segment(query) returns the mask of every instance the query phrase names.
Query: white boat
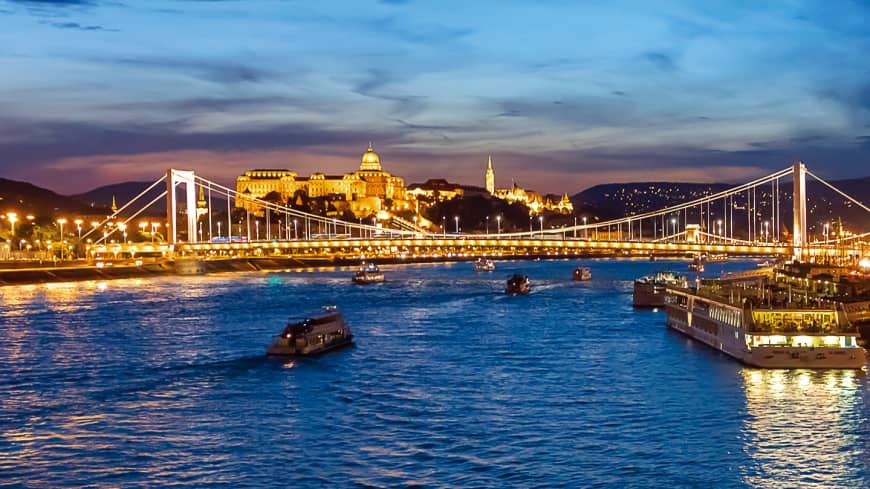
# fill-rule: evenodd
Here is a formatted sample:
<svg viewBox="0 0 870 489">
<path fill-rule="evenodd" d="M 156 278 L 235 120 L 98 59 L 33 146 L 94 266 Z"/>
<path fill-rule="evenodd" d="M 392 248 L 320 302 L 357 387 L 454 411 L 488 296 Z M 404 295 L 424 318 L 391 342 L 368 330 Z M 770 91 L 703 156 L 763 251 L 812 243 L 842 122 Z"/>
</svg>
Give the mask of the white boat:
<svg viewBox="0 0 870 489">
<path fill-rule="evenodd" d="M 590 268 L 586 267 L 579 267 L 574 269 L 573 274 L 573 281 L 588 281 L 592 279 L 592 273 Z"/>
<path fill-rule="evenodd" d="M 494 263 L 491 259 L 480 258 L 474 262 L 474 267 L 475 271 L 480 272 L 488 272 L 495 271 L 496 268 Z"/>
<path fill-rule="evenodd" d="M 363 285 L 382 282 L 385 282 L 385 276 L 373 262 L 365 263 L 365 261 L 351 279 L 354 283 Z"/>
<path fill-rule="evenodd" d="M 671 272 L 659 272 L 654 275 L 642 277 L 634 281 L 633 292 L 633 306 L 641 308 L 654 307 L 664 307 L 667 287 L 671 286 L 682 287 L 687 287 L 686 278 L 675 274 Z"/>
<path fill-rule="evenodd" d="M 856 369 L 867 365 L 866 351 L 859 343 L 859 335 L 856 328 L 835 304 L 824 307 L 765 305 L 763 294 L 774 294 L 775 287 L 768 278 L 753 284 L 717 279 L 702 281 L 698 288 L 668 287 L 666 301 L 666 323 L 669 327 L 733 357 L 750 366 L 765 368 L 835 368 Z"/>
<path fill-rule="evenodd" d="M 349 327 L 345 322 L 342 315 L 333 307 L 326 308 L 326 313 L 319 316 L 289 322 L 280 335 L 274 336 L 272 343 L 267 349 L 267 354 L 271 355 L 294 356 L 307 356 L 320 354 L 352 343 L 353 336 Z"/>
</svg>

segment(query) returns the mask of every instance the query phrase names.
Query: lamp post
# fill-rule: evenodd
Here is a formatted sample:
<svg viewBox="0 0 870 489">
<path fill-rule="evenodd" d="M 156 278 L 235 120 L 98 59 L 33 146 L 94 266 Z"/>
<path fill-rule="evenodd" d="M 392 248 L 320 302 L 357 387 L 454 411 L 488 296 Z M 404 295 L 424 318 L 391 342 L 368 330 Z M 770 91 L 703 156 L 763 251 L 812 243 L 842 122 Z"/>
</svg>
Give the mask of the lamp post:
<svg viewBox="0 0 870 489">
<path fill-rule="evenodd" d="M 824 226 L 825 243 L 827 246 L 829 239 L 829 223 L 825 223 Z"/>
<path fill-rule="evenodd" d="M 297 228 L 298 220 L 296 219 L 293 220 L 294 230 L 294 239 L 297 239 L 298 241 L 298 233 Z"/>
<path fill-rule="evenodd" d="M 221 221 L 219 221 L 217 222 L 218 234 L 218 238 L 222 237 L 221 236 Z M 152 243 L 153 241 L 153 230 L 152 232 Z"/>
<path fill-rule="evenodd" d="M 121 229 L 123 237 L 123 242 L 126 243 L 127 239 L 127 234 L 126 229 L 127 227 L 125 223 L 121 223 L 117 226 Z M 194 238 L 195 240 L 195 235 Z"/>
<path fill-rule="evenodd" d="M 10 212 L 6 214 L 7 219 L 10 221 L 11 227 L 11 235 L 14 239 L 15 231 L 15 223 L 17 222 L 18 218 L 17 219 L 17 214 L 13 212 Z"/>
<path fill-rule="evenodd" d="M 486 235 L 490 234 L 489 233 L 489 216 L 486 216 Z"/>
<path fill-rule="evenodd" d="M 587 221 L 587 217 L 584 216 L 582 219 L 584 228 L 584 237 L 587 241 L 588 239 L 588 228 L 586 228 Z"/>
<path fill-rule="evenodd" d="M 443 237 L 446 238 L 446 216 L 442 216 L 442 229 Z"/>
<path fill-rule="evenodd" d="M 255 227 L 256 231 L 255 238 L 256 236 L 256 241 L 259 241 L 259 220 L 255 220 Z"/>
<path fill-rule="evenodd" d="M 500 227 L 501 217 L 499 214 L 496 218 L 497 222 L 497 234 L 501 235 L 500 234 Z"/>
<path fill-rule="evenodd" d="M 63 244 L 63 225 L 68 221 L 64 218 L 61 218 L 56 221 L 59 225 L 60 231 L 61 253 L 61 259 L 62 261 L 64 257 Z"/>
<path fill-rule="evenodd" d="M 459 232 L 459 216 L 454 216 L 455 224 L 455 233 L 458 234 Z"/>
<path fill-rule="evenodd" d="M 151 222 L 151 242 L 154 243 L 156 231 L 156 228 L 160 226 L 160 223 L 156 222 Z M 220 236 L 220 231 L 219 234 Z"/>
<path fill-rule="evenodd" d="M 543 215 L 539 216 L 540 228 L 541 237 L 543 240 L 544 235 L 543 230 Z"/>
<path fill-rule="evenodd" d="M 676 235 L 676 220 L 675 218 L 671 218 L 672 229 L 672 235 Z"/>
<path fill-rule="evenodd" d="M 720 219 L 721 220 L 717 220 L 717 223 L 719 239 L 721 241 L 723 240 L 722 229 L 722 220 Z"/>
<path fill-rule="evenodd" d="M 765 241 L 768 242 L 769 242 L 769 221 L 765 221 L 764 223 L 764 227 Z"/>
<path fill-rule="evenodd" d="M 533 229 L 532 224 L 533 216 L 530 215 L 529 218 L 529 223 L 530 235 L 529 239 L 532 239 L 533 237 Z"/>
</svg>

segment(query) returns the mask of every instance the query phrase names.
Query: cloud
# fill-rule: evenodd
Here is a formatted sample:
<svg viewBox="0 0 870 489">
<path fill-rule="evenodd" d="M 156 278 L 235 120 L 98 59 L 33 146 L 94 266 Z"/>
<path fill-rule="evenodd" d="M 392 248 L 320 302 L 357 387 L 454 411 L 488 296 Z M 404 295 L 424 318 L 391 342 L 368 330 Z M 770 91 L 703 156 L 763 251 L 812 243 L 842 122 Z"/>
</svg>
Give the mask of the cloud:
<svg viewBox="0 0 870 489">
<path fill-rule="evenodd" d="M 208 60 L 162 57 L 131 57 L 108 60 L 96 60 L 108 64 L 112 64 L 157 71 L 172 70 L 186 73 L 196 78 L 221 84 L 258 83 L 273 79 L 276 75 L 268 70 L 233 61 L 212 61 Z"/>
<path fill-rule="evenodd" d="M 83 25 L 76 22 L 55 22 L 50 24 L 51 26 L 62 29 L 67 29 L 87 31 L 96 31 L 115 32 L 119 31 L 116 29 L 111 29 L 107 28 L 97 25 Z"/>
<path fill-rule="evenodd" d="M 68 6 L 84 6 L 96 4 L 95 0 L 5 0 L 9 2 L 26 5 L 47 6 L 57 6 L 61 7 Z"/>
<path fill-rule="evenodd" d="M 643 54 L 642 56 L 646 61 L 650 63 L 659 70 L 663 72 L 673 72 L 677 70 L 677 64 L 674 58 L 669 54 L 662 52 L 651 51 Z"/>
</svg>

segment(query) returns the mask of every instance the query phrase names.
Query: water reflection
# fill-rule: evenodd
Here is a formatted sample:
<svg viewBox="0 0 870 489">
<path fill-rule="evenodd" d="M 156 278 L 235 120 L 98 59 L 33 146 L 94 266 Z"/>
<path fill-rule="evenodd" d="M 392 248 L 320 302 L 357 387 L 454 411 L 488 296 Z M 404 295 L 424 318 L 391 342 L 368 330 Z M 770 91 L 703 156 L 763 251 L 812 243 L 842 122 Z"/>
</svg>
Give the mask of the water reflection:
<svg viewBox="0 0 870 489">
<path fill-rule="evenodd" d="M 745 368 L 742 373 L 746 399 L 746 410 L 741 433 L 745 452 L 751 462 L 742 468 L 742 480 L 753 487 L 782 487 L 787 480 L 788 485 L 812 488 L 822 488 L 854 486 L 856 481 L 864 480 L 866 488 L 866 448 L 862 442 L 862 423 L 858 422 L 864 401 L 862 384 L 867 382 L 865 371 L 841 370 L 764 370 Z"/>
</svg>

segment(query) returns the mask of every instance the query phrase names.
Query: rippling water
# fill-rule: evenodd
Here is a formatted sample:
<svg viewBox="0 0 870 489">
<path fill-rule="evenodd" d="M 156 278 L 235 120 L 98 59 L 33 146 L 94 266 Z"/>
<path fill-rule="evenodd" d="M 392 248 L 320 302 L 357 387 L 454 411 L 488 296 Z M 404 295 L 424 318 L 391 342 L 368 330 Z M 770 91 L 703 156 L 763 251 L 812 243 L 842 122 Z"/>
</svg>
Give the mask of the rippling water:
<svg viewBox="0 0 870 489">
<path fill-rule="evenodd" d="M 178 484 L 236 487 L 406 486 L 539 487 L 870 487 L 870 387 L 863 371 L 768 371 L 746 368 L 700 344 L 666 330 L 662 313 L 631 309 L 631 279 L 669 266 L 682 271 L 686 263 L 603 260 L 499 263 L 497 273 L 474 273 L 469 263 L 384 267 L 389 283 L 367 287 L 351 286 L 348 270 L 226 275 L 0 288 L 0 485 L 118 487 Z M 325 304 L 338 304 L 355 332 L 357 345 L 317 358 L 286 362 L 263 356 L 265 346 L 291 315 L 303 314 Z M 505 276 L 517 270 L 530 275 L 535 291 L 525 298 L 501 295 Z M 593 282 L 572 283 L 571 270 L 582 263 L 593 267 Z M 750 263 L 710 264 L 707 275 L 754 266 Z"/>
</svg>

